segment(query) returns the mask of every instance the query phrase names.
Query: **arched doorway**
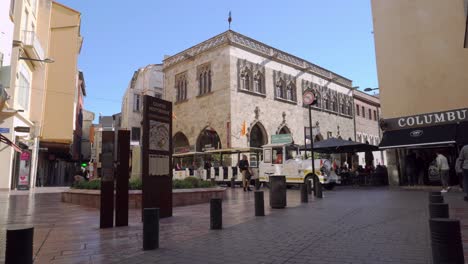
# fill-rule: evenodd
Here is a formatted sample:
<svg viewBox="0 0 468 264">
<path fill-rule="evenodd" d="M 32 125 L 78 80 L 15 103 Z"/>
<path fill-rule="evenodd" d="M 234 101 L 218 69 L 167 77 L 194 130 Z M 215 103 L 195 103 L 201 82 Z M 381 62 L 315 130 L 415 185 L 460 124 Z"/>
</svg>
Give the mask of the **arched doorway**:
<svg viewBox="0 0 468 264">
<path fill-rule="evenodd" d="M 260 122 L 257 122 L 251 129 L 249 135 L 250 135 L 249 146 L 251 147 L 255 147 L 259 148 L 264 145 L 268 143 L 268 137 L 266 132 L 263 126 Z"/>
<path fill-rule="evenodd" d="M 290 129 L 286 126 L 283 126 L 278 132 L 278 134 L 291 134 L 291 133 Z"/>
<path fill-rule="evenodd" d="M 180 153 L 189 152 L 190 150 L 190 145 L 188 139 L 185 135 L 185 134 L 181 132 L 178 132 L 174 135 L 173 140 L 173 152 L 176 153 Z"/>
<path fill-rule="evenodd" d="M 214 129 L 210 127 L 207 127 L 201 131 L 198 137 L 197 142 L 197 146 L 196 150 L 199 151 L 204 151 L 214 149 L 220 149 L 221 147 L 221 142 L 218 134 Z"/>
</svg>

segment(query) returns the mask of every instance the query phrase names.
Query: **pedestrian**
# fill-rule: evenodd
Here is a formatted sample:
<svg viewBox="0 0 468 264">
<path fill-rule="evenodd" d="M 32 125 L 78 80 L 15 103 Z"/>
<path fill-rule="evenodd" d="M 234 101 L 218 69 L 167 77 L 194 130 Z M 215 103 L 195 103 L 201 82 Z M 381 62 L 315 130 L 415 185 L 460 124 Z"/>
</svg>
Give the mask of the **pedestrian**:
<svg viewBox="0 0 468 264">
<path fill-rule="evenodd" d="M 468 145 L 465 145 L 460 151 L 458 159 L 460 160 L 460 164 L 459 166 L 461 167 L 463 175 L 463 183 L 465 194 L 464 200 L 467 201 L 468 201 Z"/>
<path fill-rule="evenodd" d="M 424 169 L 425 171 L 424 165 L 424 161 L 421 155 L 418 155 L 416 159 L 416 177 L 417 175 L 416 181 L 417 179 L 417 184 L 422 185 L 424 185 Z"/>
<path fill-rule="evenodd" d="M 410 186 L 414 186 L 415 185 L 416 173 L 416 157 L 415 153 L 411 150 L 409 150 L 409 151 L 405 158 L 405 168 L 406 176 L 408 181 L 408 185 Z"/>
<path fill-rule="evenodd" d="M 242 155 L 242 160 L 239 161 L 238 164 L 239 169 L 242 175 L 242 180 L 244 193 L 246 191 L 251 191 L 250 187 L 249 186 L 250 173 L 248 160 L 246 155 Z"/>
<path fill-rule="evenodd" d="M 435 153 L 437 154 L 436 161 L 437 168 L 440 176 L 443 187 L 444 188 L 440 191 L 443 193 L 447 192 L 450 190 L 449 181 L 449 167 L 447 159 L 439 150 Z"/>
</svg>

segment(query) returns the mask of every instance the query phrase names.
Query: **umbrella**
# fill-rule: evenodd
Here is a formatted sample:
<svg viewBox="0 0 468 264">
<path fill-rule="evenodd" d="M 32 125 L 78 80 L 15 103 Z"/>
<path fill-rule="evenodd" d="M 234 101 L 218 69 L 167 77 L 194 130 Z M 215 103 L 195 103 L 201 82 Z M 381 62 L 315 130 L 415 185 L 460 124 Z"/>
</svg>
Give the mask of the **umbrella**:
<svg viewBox="0 0 468 264">
<path fill-rule="evenodd" d="M 321 153 L 341 153 L 358 152 L 373 151 L 377 151 L 378 147 L 373 145 L 347 140 L 340 139 L 336 138 L 331 138 L 323 141 L 314 142 L 314 151 Z M 310 144 L 309 144 L 300 147 L 301 150 L 310 150 Z"/>
</svg>

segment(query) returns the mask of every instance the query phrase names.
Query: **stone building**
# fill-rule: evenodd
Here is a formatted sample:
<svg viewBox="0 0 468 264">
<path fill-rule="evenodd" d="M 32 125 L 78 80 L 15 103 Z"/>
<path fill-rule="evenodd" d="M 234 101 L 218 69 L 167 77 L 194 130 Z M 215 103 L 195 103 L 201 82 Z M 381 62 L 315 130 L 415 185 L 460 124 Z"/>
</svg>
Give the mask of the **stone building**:
<svg viewBox="0 0 468 264">
<path fill-rule="evenodd" d="M 133 146 L 140 146 L 141 130 L 143 96 L 146 95 L 154 96 L 160 98 L 163 96 L 163 81 L 162 64 L 151 64 L 136 70 L 124 95 L 122 103 L 121 114 L 121 128 L 131 130 L 131 142 Z"/>
<path fill-rule="evenodd" d="M 174 152 L 201 151 L 212 149 L 250 147 L 259 147 L 270 142 L 271 135 L 290 133 L 295 143 L 303 144 L 305 140 L 304 128 L 308 126 L 308 109 L 302 104 L 302 92 L 306 89 L 313 89 L 318 96 L 318 104 L 313 107 L 312 119 L 314 126 L 314 136 L 318 139 L 330 137 L 354 138 L 354 128 L 351 89 L 352 81 L 328 70 L 233 31 L 229 30 L 203 42 L 165 59 L 163 65 L 165 88 L 165 98 L 174 102 L 174 121 L 173 126 Z"/>
<path fill-rule="evenodd" d="M 356 138 L 357 142 L 368 143 L 372 145 L 378 146 L 380 143 L 382 132 L 379 125 L 380 113 L 380 99 L 376 96 L 365 93 L 358 90 L 354 90 L 353 93 L 355 109 L 355 116 Z M 381 151 L 373 151 L 374 162 L 374 166 L 386 164 L 385 154 Z M 360 165 L 365 165 L 365 153 L 358 153 Z"/>
</svg>

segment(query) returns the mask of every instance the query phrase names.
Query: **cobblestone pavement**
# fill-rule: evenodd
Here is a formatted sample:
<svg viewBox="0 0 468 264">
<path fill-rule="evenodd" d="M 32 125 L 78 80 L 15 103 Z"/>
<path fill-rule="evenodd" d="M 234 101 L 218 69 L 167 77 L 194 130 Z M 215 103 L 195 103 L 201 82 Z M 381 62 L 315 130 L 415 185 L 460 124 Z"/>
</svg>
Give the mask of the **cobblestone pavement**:
<svg viewBox="0 0 468 264">
<path fill-rule="evenodd" d="M 323 199 L 301 204 L 298 190 L 288 190 L 288 208 L 269 210 L 268 201 L 268 191 L 265 190 L 266 217 L 254 217 L 253 193 L 245 193 L 240 189 L 227 189 L 228 198 L 223 202 L 223 230 L 209 230 L 209 204 L 180 207 L 174 208 L 174 217 L 160 220 L 160 249 L 151 251 L 142 251 L 142 226 L 140 220 L 140 210 L 130 210 L 130 227 L 99 229 L 99 210 L 61 203 L 59 194 L 11 195 L 0 193 L 0 262 L 4 260 L 5 234 L 6 228 L 18 226 L 35 225 L 34 247 L 35 263 L 319 263 L 431 263 L 427 206 L 428 202 L 427 191 L 380 188 L 340 188 L 334 191 L 325 192 Z M 449 193 L 445 196 L 451 207 L 451 217 L 461 219 L 464 238 L 468 239 L 468 205 L 462 199 L 461 193 Z M 468 240 L 464 240 L 466 252 L 468 250 Z"/>
</svg>

